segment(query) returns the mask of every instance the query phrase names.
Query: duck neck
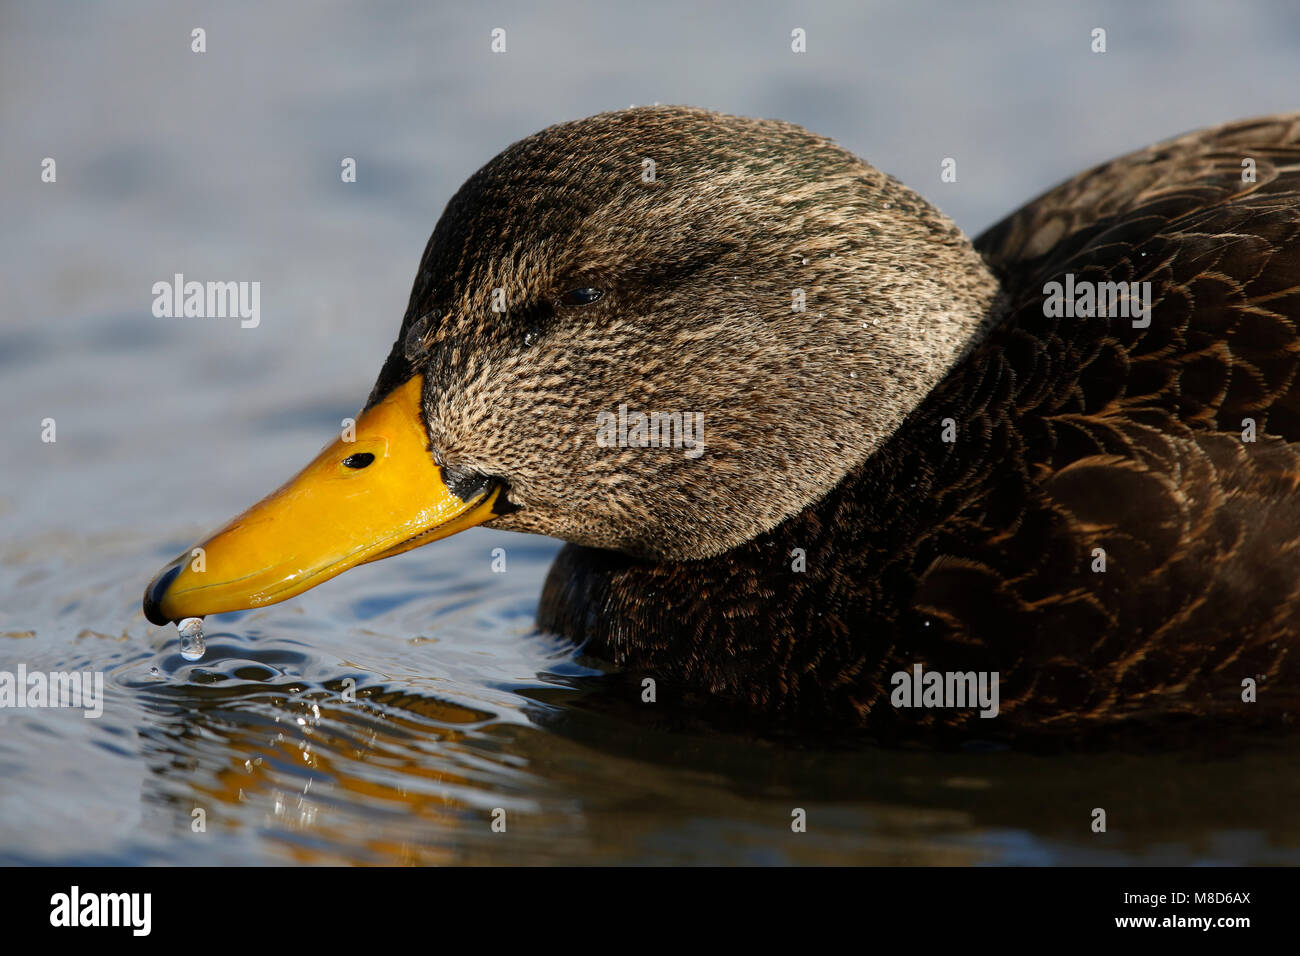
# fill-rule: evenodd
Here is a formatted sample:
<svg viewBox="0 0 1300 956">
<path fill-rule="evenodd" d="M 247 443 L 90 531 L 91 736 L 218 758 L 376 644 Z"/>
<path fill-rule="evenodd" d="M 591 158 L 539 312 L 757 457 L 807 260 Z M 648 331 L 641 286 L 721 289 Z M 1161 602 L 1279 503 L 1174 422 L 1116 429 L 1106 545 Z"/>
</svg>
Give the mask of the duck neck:
<svg viewBox="0 0 1300 956">
<path fill-rule="evenodd" d="M 538 615 L 538 626 L 585 645 L 585 653 L 626 671 L 677 684 L 682 693 L 744 702 L 744 713 L 804 724 L 852 725 L 864 722 L 905 649 L 920 647 L 933 638 L 928 621 L 911 607 L 916 571 L 934 557 L 926 551 L 969 494 L 997 478 L 983 442 L 944 442 L 944 430 L 952 426 L 962 435 L 980 434 L 980 416 L 999 414 L 998 406 L 1011 400 L 1003 379 L 982 375 L 973 348 L 996 318 L 992 305 L 970 325 L 969 339 L 957 346 L 955 364 L 869 457 L 852 469 L 823 498 L 747 542 L 712 558 L 690 561 L 657 561 L 571 544 L 562 549 L 546 580 Z"/>
</svg>

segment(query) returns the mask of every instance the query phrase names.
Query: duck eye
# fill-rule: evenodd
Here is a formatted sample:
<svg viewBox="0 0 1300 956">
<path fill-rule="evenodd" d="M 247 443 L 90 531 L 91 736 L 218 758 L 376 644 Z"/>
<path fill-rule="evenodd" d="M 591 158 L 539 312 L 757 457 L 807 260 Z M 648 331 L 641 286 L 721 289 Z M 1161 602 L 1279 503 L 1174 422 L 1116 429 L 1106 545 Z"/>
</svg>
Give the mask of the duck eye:
<svg viewBox="0 0 1300 956">
<path fill-rule="evenodd" d="M 578 306 L 591 304 L 603 297 L 603 291 L 593 288 L 586 287 L 569 290 L 560 299 L 561 304 L 568 306 Z"/>
<path fill-rule="evenodd" d="M 374 460 L 375 456 L 371 453 L 356 453 L 342 460 L 341 464 L 349 468 L 356 469 L 361 469 L 370 465 Z"/>
</svg>

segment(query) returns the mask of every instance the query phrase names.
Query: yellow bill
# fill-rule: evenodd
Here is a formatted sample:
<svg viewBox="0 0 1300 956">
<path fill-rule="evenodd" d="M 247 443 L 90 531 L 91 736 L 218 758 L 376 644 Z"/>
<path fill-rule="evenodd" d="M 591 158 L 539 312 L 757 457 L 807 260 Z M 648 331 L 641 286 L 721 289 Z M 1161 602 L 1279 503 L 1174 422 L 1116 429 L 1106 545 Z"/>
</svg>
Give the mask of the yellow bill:
<svg viewBox="0 0 1300 956">
<path fill-rule="evenodd" d="M 464 501 L 449 489 L 428 448 L 421 407 L 423 377 L 417 375 L 365 412 L 355 424 L 355 441 L 336 440 L 288 483 L 234 519 L 206 541 L 177 558 L 157 575 L 145 592 L 144 613 L 155 624 L 277 603 L 299 594 L 359 564 L 398 554 L 494 518 L 500 488 L 492 485 Z"/>
</svg>

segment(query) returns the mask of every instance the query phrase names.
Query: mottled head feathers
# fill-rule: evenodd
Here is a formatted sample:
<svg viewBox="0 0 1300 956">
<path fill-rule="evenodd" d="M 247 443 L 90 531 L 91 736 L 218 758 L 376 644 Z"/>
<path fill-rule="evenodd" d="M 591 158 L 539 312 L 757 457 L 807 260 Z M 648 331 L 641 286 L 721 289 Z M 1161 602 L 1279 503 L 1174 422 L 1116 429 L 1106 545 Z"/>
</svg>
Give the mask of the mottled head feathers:
<svg viewBox="0 0 1300 956">
<path fill-rule="evenodd" d="M 554 126 L 508 148 L 471 177 L 451 200 L 425 249 L 401 331 L 371 401 L 415 373 L 426 376 L 425 409 L 433 453 L 453 475 L 489 476 L 505 484 L 514 510 L 495 525 L 663 560 L 710 557 L 752 538 L 817 500 L 881 445 L 979 335 L 997 293 L 996 283 L 961 232 L 915 193 L 828 141 L 791 124 L 745 119 L 680 106 L 628 109 Z M 597 440 L 601 413 L 616 414 L 626 412 L 702 415 L 703 453 L 689 458 L 680 447 L 621 447 Z M 566 304 L 574 289 L 600 290 L 591 304 Z"/>
</svg>

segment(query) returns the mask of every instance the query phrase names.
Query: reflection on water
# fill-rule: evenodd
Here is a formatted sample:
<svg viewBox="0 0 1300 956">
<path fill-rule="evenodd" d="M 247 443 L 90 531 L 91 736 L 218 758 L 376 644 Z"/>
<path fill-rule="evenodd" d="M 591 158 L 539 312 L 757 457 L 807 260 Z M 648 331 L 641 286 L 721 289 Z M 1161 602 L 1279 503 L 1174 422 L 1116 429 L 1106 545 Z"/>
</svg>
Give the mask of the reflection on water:
<svg viewBox="0 0 1300 956">
<path fill-rule="evenodd" d="M 827 4 L 809 12 L 810 57 L 790 57 L 785 7 L 755 3 L 748 18 L 669 3 L 618 13 L 521 5 L 510 13 L 511 57 L 479 56 L 485 26 L 470 7 L 421 7 L 376 17 L 357 4 L 324 11 L 313 26 L 259 5 L 162 5 L 136 18 L 105 8 L 42 2 L 0 9 L 0 158 L 15 171 L 54 151 L 60 181 L 4 176 L 3 303 L 0 307 L 0 447 L 6 448 L 0 504 L 0 669 L 103 671 L 104 716 L 91 720 L 72 710 L 0 710 L 0 862 L 430 863 L 651 862 L 784 863 L 1300 862 L 1300 758 L 1282 742 L 1044 756 L 1000 751 L 940 753 L 750 739 L 643 706 L 531 623 L 555 542 L 480 529 L 348 574 L 282 606 L 209 618 L 204 658 L 184 660 L 175 628 L 150 628 L 139 611 L 140 593 L 156 568 L 296 471 L 362 402 L 396 332 L 419 253 L 444 202 L 463 178 L 507 142 L 548 123 L 634 102 L 675 101 L 790 119 L 831 135 L 933 196 L 967 228 L 979 227 L 1056 178 L 1161 134 L 1283 106 L 1294 85 L 1285 10 L 1254 17 L 1206 4 L 1197 17 L 1116 2 L 1104 15 L 1117 51 L 1106 68 L 1062 39 L 1093 24 L 1027 14 L 1012 32 L 984 12 L 949 11 L 949 28 L 936 34 L 922 5 Z M 151 285 L 176 273 L 263 283 L 261 326 L 151 317 Z M 1251 52 L 1249 73 L 1204 75 L 1224 35 Z M 936 196 L 934 156 L 963 156 L 963 179 Z M 1220 16 L 1223 28 L 1163 45 L 1173 24 Z M 188 53 L 189 29 L 202 18 L 211 38 L 205 59 Z M 359 156 L 357 189 L 339 188 L 339 157 Z M 1082 144 L 1076 133 L 1098 103 L 1108 104 Z M 1090 832 L 1092 808 L 1107 809 L 1108 833 Z M 57 443 L 38 441 L 44 419 L 57 420 Z M 508 572 L 491 572 L 496 547 L 507 552 Z M 807 812 L 807 833 L 791 832 L 794 810 Z M 944 83 L 933 62 L 968 80 Z"/>
<path fill-rule="evenodd" d="M 93 544 L 80 557 L 47 540 L 5 574 L 29 586 L 46 585 L 27 613 L 49 625 L 0 634 L 0 669 L 104 669 L 107 687 L 103 718 L 90 721 L 71 711 L 0 711 L 0 861 L 418 863 L 668 862 L 945 864 L 1078 862 L 1217 863 L 1300 861 L 1300 760 L 1286 742 L 1041 755 L 994 750 L 948 753 L 761 739 L 710 729 L 639 701 L 635 687 L 580 664 L 573 648 L 531 629 L 536 593 L 554 544 L 480 530 L 463 535 L 454 577 L 431 548 L 346 576 L 283 606 L 210 618 L 207 653 L 200 663 L 182 658 L 174 628 L 148 628 L 133 607 L 149 567 L 174 549 L 125 540 Z M 123 631 L 72 630 L 85 616 L 134 620 Z M 493 575 L 488 555 L 507 546 L 511 572 Z M 1108 833 L 1089 831 L 1094 807 L 1107 809 Z M 796 807 L 807 812 L 807 833 L 790 829 Z"/>
</svg>

